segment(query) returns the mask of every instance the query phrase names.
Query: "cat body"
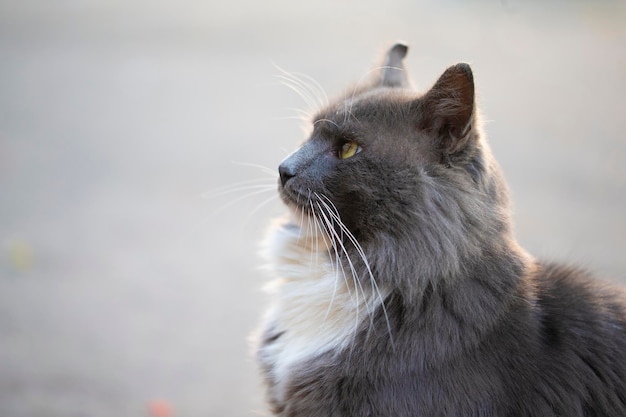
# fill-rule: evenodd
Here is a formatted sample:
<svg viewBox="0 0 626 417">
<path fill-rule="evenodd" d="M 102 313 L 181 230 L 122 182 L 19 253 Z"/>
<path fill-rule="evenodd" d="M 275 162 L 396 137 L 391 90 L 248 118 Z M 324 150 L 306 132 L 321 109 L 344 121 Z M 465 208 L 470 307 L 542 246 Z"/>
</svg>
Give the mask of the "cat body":
<svg viewBox="0 0 626 417">
<path fill-rule="evenodd" d="M 596 283 L 585 271 L 536 260 L 517 245 L 512 232 L 507 188 L 481 131 L 475 106 L 473 75 L 467 64 L 451 66 L 426 94 L 418 94 L 411 88 L 402 62 L 408 48 L 400 43 L 390 49 L 378 74 L 320 111 L 314 118 L 311 136 L 299 149 L 281 163 L 279 192 L 291 215 L 274 226 L 265 246 L 269 267 L 275 279 L 271 286 L 273 301 L 258 338 L 257 356 L 266 382 L 269 402 L 274 414 L 283 417 L 496 416 L 626 416 L 626 298 L 623 291 Z"/>
</svg>

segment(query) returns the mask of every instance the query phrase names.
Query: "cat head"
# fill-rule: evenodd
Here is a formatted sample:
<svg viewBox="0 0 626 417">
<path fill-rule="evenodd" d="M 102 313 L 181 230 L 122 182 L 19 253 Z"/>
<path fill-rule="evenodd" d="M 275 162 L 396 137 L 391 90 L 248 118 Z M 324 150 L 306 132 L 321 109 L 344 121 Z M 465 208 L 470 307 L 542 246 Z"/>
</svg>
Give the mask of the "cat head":
<svg viewBox="0 0 626 417">
<path fill-rule="evenodd" d="M 449 67 L 426 93 L 419 93 L 412 88 L 403 61 L 408 49 L 405 44 L 395 44 L 385 55 L 383 64 L 372 79 L 358 85 L 318 112 L 313 118 L 311 134 L 303 145 L 280 164 L 279 192 L 284 202 L 294 211 L 313 218 L 338 240 L 345 240 L 350 247 L 356 241 L 375 267 L 377 257 L 399 256 L 399 251 L 416 260 L 416 268 L 430 274 L 450 274 L 462 264 L 462 258 L 481 252 L 489 240 L 508 234 L 508 212 L 506 190 L 480 130 L 476 107 L 473 74 L 469 64 L 461 63 Z"/>
</svg>

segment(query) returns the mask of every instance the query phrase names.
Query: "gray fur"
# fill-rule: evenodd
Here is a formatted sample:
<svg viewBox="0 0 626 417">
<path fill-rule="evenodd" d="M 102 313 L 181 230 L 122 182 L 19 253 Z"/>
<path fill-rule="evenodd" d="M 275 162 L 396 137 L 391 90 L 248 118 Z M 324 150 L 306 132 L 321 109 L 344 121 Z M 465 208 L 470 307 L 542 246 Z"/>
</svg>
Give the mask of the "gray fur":
<svg viewBox="0 0 626 417">
<path fill-rule="evenodd" d="M 560 417 L 626 416 L 626 300 L 622 292 L 599 285 L 585 271 L 538 261 L 519 248 L 512 234 L 508 191 L 482 133 L 474 101 L 474 84 L 471 69 L 466 63 L 449 67 L 430 90 L 422 95 L 410 89 L 402 61 L 407 47 L 395 45 L 388 53 L 378 80 L 339 99 L 315 115 L 313 132 L 304 145 L 281 164 L 280 195 L 287 204 L 313 216 L 322 199 L 330 200 L 337 216 L 359 245 L 344 237 L 345 251 L 334 254 L 347 270 L 352 265 L 363 288 L 390 288 L 382 305 L 360 327 L 348 348 L 311 357 L 293 367 L 281 399 L 273 395 L 272 365 L 265 359 L 269 347 L 283 336 L 271 327 L 264 329 L 257 352 L 268 386 L 270 404 L 275 415 L 299 417 L 371 416 L 376 417 L 440 416 L 473 417 L 508 416 Z M 356 141 L 363 150 L 352 158 L 339 160 L 336 153 L 346 141 Z"/>
</svg>

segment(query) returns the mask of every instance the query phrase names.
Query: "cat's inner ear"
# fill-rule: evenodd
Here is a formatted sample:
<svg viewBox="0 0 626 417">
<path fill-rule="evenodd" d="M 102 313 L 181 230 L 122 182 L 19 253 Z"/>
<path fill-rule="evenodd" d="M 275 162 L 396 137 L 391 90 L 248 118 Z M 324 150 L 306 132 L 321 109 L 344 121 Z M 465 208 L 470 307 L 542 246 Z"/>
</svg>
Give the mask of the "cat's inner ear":
<svg viewBox="0 0 626 417">
<path fill-rule="evenodd" d="M 408 51 L 408 46 L 403 43 L 397 43 L 389 49 L 385 57 L 381 70 L 380 81 L 380 85 L 384 87 L 409 87 L 409 82 L 408 77 L 403 62 L 403 60 Z"/>
<path fill-rule="evenodd" d="M 444 154 L 450 155 L 461 151 L 468 143 L 472 136 L 472 131 L 475 114 L 475 100 L 473 74 L 469 65 L 464 63 L 459 63 L 447 69 L 441 76 L 432 88 L 419 100 L 421 111 L 420 129 L 431 131 L 439 137 Z"/>
</svg>

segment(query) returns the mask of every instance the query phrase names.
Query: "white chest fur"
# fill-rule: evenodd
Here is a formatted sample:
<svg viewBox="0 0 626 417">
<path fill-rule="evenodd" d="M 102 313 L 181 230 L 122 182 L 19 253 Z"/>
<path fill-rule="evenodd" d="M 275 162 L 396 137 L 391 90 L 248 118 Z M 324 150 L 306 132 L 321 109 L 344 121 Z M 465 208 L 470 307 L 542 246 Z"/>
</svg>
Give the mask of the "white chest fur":
<svg viewBox="0 0 626 417">
<path fill-rule="evenodd" d="M 282 334 L 278 339 L 264 347 L 263 357 L 269 366 L 278 389 L 287 380 L 293 367 L 302 362 L 328 352 L 338 352 L 349 345 L 363 320 L 368 320 L 382 298 L 362 288 L 350 272 L 339 266 L 329 250 L 330 244 L 320 233 L 308 233 L 296 226 L 289 225 L 276 228 L 267 243 L 266 248 L 271 271 L 277 279 L 267 286 L 273 297 L 273 303 L 266 317 L 267 326 Z"/>
</svg>

